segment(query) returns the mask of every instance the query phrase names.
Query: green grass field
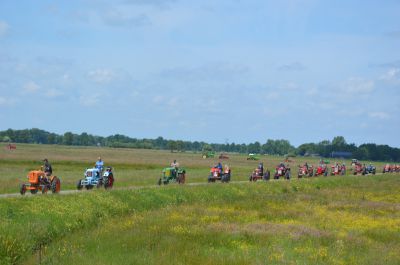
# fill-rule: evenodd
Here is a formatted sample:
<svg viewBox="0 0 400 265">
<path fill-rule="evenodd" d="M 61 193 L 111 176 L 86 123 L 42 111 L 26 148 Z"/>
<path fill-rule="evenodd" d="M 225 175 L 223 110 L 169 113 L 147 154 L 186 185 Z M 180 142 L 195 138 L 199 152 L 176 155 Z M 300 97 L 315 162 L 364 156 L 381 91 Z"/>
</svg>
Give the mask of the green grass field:
<svg viewBox="0 0 400 265">
<path fill-rule="evenodd" d="M 142 186 L 136 189 L 115 189 L 111 191 L 97 190 L 64 195 L 43 195 L 7 198 L 0 198 L 0 264 L 107 264 L 400 264 L 400 174 L 365 176 L 324 177 L 251 183 L 206 184 L 207 168 L 218 160 L 203 160 L 199 154 L 173 153 L 163 151 L 61 147 L 57 146 L 22 145 L 14 152 L 1 151 L 1 183 L 8 186 L 0 192 L 17 192 L 18 183 L 25 179 L 19 175 L 34 167 L 45 157 L 50 159 L 57 175 L 61 176 L 64 187 L 73 189 L 76 181 L 86 167 L 92 165 L 98 154 L 115 167 L 117 187 L 132 186 Z M 174 185 L 154 187 L 162 167 L 175 158 L 188 169 L 188 181 L 205 183 L 201 185 Z M 246 161 L 246 156 L 232 155 L 228 162 L 232 167 L 235 180 L 245 180 L 252 169 L 257 165 L 258 161 Z M 280 157 L 262 157 L 264 164 L 271 167 L 280 161 Z M 294 165 L 305 162 L 299 159 Z"/>
<path fill-rule="evenodd" d="M 62 184 L 62 190 L 76 189 L 76 182 L 83 177 L 85 169 L 93 166 L 98 156 L 102 157 L 106 165 L 113 166 L 116 180 L 115 187 L 139 186 L 154 185 L 161 175 L 162 168 L 169 165 L 176 158 L 181 165 L 187 169 L 187 183 L 206 182 L 210 167 L 219 162 L 218 155 L 214 158 L 202 159 L 200 153 L 172 153 L 167 151 L 136 149 L 123 149 L 88 147 L 72 147 L 53 145 L 40 145 L 18 144 L 16 150 L 10 151 L 0 147 L 0 178 L 1 182 L 0 193 L 15 193 L 19 191 L 19 186 L 27 181 L 26 176 L 30 170 L 39 169 L 44 158 L 48 158 L 52 165 L 54 174 L 61 178 Z M 220 161 L 224 164 L 229 164 L 232 170 L 233 180 L 247 180 L 249 175 L 259 162 L 263 162 L 265 167 L 272 169 L 285 158 L 274 156 L 260 156 L 260 161 L 246 161 L 247 155 L 229 154 L 230 159 Z M 316 165 L 318 158 L 294 158 L 290 164 L 292 168 L 292 177 L 296 177 L 297 165 L 306 162 Z M 375 163 L 380 173 L 383 163 Z M 344 160 L 347 166 L 351 165 L 349 160 Z"/>
</svg>

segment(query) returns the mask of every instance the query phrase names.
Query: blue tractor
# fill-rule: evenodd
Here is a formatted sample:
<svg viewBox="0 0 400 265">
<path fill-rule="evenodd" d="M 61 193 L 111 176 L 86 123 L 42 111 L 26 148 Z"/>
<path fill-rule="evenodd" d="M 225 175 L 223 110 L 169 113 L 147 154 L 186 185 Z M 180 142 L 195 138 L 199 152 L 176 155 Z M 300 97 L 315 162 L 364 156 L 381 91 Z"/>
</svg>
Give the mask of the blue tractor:
<svg viewBox="0 0 400 265">
<path fill-rule="evenodd" d="M 84 176 L 85 178 L 78 181 L 77 184 L 77 189 L 80 190 L 85 187 L 88 191 L 94 187 L 100 188 L 100 187 L 104 186 L 105 190 L 113 187 L 114 179 L 113 173 L 111 167 L 107 167 L 104 173 L 102 175 L 102 170 L 98 168 L 90 168 L 85 170 Z"/>
<path fill-rule="evenodd" d="M 368 174 L 372 174 L 375 175 L 376 173 L 376 167 L 371 164 L 368 164 L 370 165 L 364 167 L 364 170 L 362 174 L 364 175 Z"/>
</svg>

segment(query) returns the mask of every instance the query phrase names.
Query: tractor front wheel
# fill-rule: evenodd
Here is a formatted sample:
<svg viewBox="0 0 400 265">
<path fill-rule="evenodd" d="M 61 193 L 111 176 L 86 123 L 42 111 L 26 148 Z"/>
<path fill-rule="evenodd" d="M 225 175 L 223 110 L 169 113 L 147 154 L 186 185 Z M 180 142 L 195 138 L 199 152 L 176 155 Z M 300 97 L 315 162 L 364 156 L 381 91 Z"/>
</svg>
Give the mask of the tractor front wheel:
<svg viewBox="0 0 400 265">
<path fill-rule="evenodd" d="M 81 180 L 78 181 L 76 186 L 78 190 L 81 190 L 83 187 L 81 183 Z"/>
<path fill-rule="evenodd" d="M 35 190 L 30 190 L 31 194 L 37 194 L 38 190 L 39 189 L 33 189 Z"/>
<path fill-rule="evenodd" d="M 22 184 L 20 188 L 20 192 L 22 196 L 23 195 L 26 193 L 26 185 L 24 184 Z"/>
</svg>

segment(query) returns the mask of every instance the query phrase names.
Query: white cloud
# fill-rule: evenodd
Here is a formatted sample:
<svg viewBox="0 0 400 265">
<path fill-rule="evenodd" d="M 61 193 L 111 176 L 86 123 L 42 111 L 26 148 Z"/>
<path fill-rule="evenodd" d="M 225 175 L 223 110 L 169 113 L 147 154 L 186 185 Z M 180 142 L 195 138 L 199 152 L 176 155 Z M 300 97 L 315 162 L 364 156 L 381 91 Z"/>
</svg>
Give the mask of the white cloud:
<svg viewBox="0 0 400 265">
<path fill-rule="evenodd" d="M 13 99 L 2 97 L 0 97 L 0 107 L 3 106 L 9 106 L 13 105 L 16 101 Z"/>
<path fill-rule="evenodd" d="M 387 81 L 400 81 L 400 68 L 391 68 L 393 69 L 389 69 L 385 74 L 381 76 L 381 79 Z"/>
<path fill-rule="evenodd" d="M 23 86 L 23 92 L 26 93 L 30 93 L 28 94 L 35 93 L 40 89 L 40 86 L 36 83 L 34 81 L 30 81 L 26 83 Z"/>
<path fill-rule="evenodd" d="M 366 80 L 362 78 L 354 77 L 347 79 L 342 85 L 341 88 L 342 92 L 349 94 L 368 94 L 374 90 L 374 81 L 370 80 Z"/>
<path fill-rule="evenodd" d="M 390 118 L 390 115 L 388 113 L 379 111 L 377 112 L 371 112 L 367 115 L 369 115 L 369 117 L 378 119 L 382 120 L 386 120 Z"/>
<path fill-rule="evenodd" d="M 5 36 L 7 33 L 10 27 L 9 26 L 6 22 L 2 21 L 0 21 L 0 37 Z"/>
<path fill-rule="evenodd" d="M 86 107 L 89 107 L 98 105 L 100 102 L 100 98 L 102 97 L 98 94 L 94 94 L 89 96 L 84 95 L 80 96 L 79 99 L 80 104 Z"/>
<path fill-rule="evenodd" d="M 114 79 L 115 75 L 113 72 L 113 71 L 106 69 L 99 69 L 95 70 L 89 71 L 88 76 L 89 79 L 97 83 L 107 83 Z"/>
<path fill-rule="evenodd" d="M 49 98 L 55 98 L 63 95 L 65 94 L 61 91 L 56 89 L 50 89 L 45 92 L 45 96 Z"/>
</svg>

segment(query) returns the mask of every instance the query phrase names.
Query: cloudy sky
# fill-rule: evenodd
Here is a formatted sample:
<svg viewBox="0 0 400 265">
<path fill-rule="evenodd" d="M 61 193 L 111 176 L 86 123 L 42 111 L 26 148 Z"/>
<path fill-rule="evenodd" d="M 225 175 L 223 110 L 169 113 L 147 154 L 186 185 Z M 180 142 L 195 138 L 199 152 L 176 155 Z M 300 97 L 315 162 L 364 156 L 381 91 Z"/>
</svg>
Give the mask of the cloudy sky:
<svg viewBox="0 0 400 265">
<path fill-rule="evenodd" d="M 61 134 L 68 131 L 106 136 L 118 133 L 139 138 L 155 138 L 159 136 L 170 139 L 197 140 L 220 143 L 228 142 L 243 143 L 258 141 L 264 144 L 267 139 L 287 139 L 295 146 L 307 142 L 315 142 L 341 135 L 349 142 L 360 144 L 370 142 L 400 147 L 400 2 L 396 0 L 375 1 L 371 0 L 350 1 L 288 0 L 277 1 L 263 0 L 122 0 L 30 1 L 0 0 L 0 130 L 13 129 L 38 128 Z"/>
</svg>

